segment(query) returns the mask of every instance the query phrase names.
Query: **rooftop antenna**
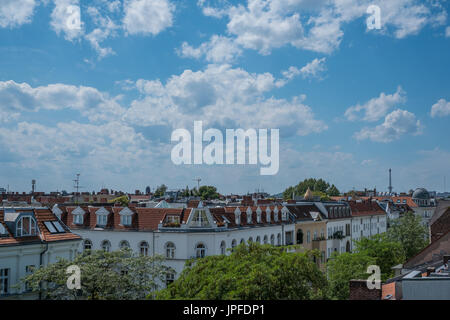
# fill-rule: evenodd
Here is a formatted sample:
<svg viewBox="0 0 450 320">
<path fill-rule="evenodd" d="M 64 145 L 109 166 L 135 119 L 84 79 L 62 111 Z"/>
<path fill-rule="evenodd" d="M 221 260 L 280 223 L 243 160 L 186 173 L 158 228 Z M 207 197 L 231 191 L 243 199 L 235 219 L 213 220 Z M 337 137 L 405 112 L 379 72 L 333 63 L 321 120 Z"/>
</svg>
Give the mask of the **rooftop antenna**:
<svg viewBox="0 0 450 320">
<path fill-rule="evenodd" d="M 389 170 L 389 185 L 388 190 L 389 188 L 389 193 L 391 196 L 392 192 L 392 188 L 393 189 L 392 185 L 391 174 L 391 167 Z"/>
<path fill-rule="evenodd" d="M 198 184 L 197 192 L 199 190 L 199 186 L 200 182 L 202 179 L 201 178 L 197 178 L 192 180 L 197 181 L 197 186 Z"/>
<path fill-rule="evenodd" d="M 76 190 L 77 195 L 79 193 L 79 189 L 82 188 L 83 188 L 83 187 L 79 185 L 79 180 L 80 174 L 78 174 L 80 173 L 76 174 L 76 179 L 72 181 L 74 181 L 74 187 Z"/>
<path fill-rule="evenodd" d="M 35 193 L 36 181 L 34 178 L 32 181 L 32 194 L 34 194 Z"/>
</svg>

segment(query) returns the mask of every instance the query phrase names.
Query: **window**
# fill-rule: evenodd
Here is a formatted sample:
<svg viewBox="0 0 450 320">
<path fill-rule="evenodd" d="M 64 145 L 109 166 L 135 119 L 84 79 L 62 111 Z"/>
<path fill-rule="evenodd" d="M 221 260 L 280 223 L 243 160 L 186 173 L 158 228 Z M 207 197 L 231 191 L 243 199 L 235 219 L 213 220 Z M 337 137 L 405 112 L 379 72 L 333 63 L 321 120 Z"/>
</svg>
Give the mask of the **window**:
<svg viewBox="0 0 450 320">
<path fill-rule="evenodd" d="M 8 294 L 9 292 L 9 285 L 10 269 L 8 268 L 3 268 L 5 269 L 0 269 L 0 294 Z"/>
<path fill-rule="evenodd" d="M 121 215 L 120 218 L 120 224 L 124 226 L 130 226 L 132 223 L 132 215 Z"/>
<path fill-rule="evenodd" d="M 51 234 L 52 233 L 64 233 L 65 231 L 61 224 L 57 221 L 45 221 L 44 224 Z"/>
<path fill-rule="evenodd" d="M 206 214 L 205 210 L 197 210 L 192 220 L 192 224 L 190 225 L 197 227 L 201 227 L 208 226 L 209 224 Z"/>
<path fill-rule="evenodd" d="M 238 242 L 234 239 L 233 238 L 231 245 L 232 250 L 236 247 L 237 243 Z"/>
<path fill-rule="evenodd" d="M 240 244 L 246 243 L 245 242 L 245 240 L 243 238 L 240 240 Z"/>
<path fill-rule="evenodd" d="M 225 241 L 222 241 L 220 245 L 220 251 L 223 256 L 226 252 L 226 245 Z"/>
<path fill-rule="evenodd" d="M 26 276 L 30 275 L 34 272 L 35 268 L 35 266 L 33 265 L 29 265 L 27 266 L 26 266 L 25 270 Z M 31 287 L 30 287 L 29 283 L 25 283 L 25 290 L 27 291 L 31 291 Z"/>
<path fill-rule="evenodd" d="M 253 238 L 251 236 L 248 241 L 251 243 L 253 242 Z"/>
<path fill-rule="evenodd" d="M 87 240 L 84 240 L 83 245 L 84 251 L 88 250 L 92 250 L 92 243 L 89 239 L 85 239 Z"/>
<path fill-rule="evenodd" d="M 263 243 L 266 244 L 268 244 L 268 237 L 266 234 L 263 239 Z"/>
<path fill-rule="evenodd" d="M 0 223 L 0 237 L 5 236 L 9 235 L 8 234 L 5 227 L 4 227 L 2 223 Z"/>
<path fill-rule="evenodd" d="M 106 252 L 110 252 L 111 248 L 111 244 L 108 240 L 104 240 L 102 243 L 102 249 Z"/>
<path fill-rule="evenodd" d="M 277 244 L 278 246 L 281 245 L 281 235 L 282 234 L 278 233 L 277 238 Z"/>
<path fill-rule="evenodd" d="M 170 272 L 166 274 L 166 279 L 165 284 L 166 282 L 166 287 L 167 287 L 172 283 L 174 282 L 175 278 L 175 274 L 172 272 Z"/>
<path fill-rule="evenodd" d="M 98 214 L 97 217 L 97 225 L 100 226 L 106 226 L 107 222 L 107 215 L 102 214 Z"/>
<path fill-rule="evenodd" d="M 270 240 L 271 245 L 275 245 L 275 237 L 272 233 Z"/>
<path fill-rule="evenodd" d="M 298 229 L 297 232 L 297 244 L 302 244 L 303 242 L 303 235 L 304 237 L 302 229 Z"/>
<path fill-rule="evenodd" d="M 130 246 L 128 242 L 129 241 L 123 240 L 122 240 L 119 245 L 120 249 L 125 249 L 130 248 Z"/>
<path fill-rule="evenodd" d="M 81 214 L 77 214 L 75 215 L 74 216 L 74 224 L 81 225 L 83 224 L 83 215 Z"/>
<path fill-rule="evenodd" d="M 59 231 L 57 232 L 64 233 L 65 231 L 65 230 L 59 221 L 52 221 L 52 223 L 56 228 Z"/>
<path fill-rule="evenodd" d="M 140 252 L 140 254 L 144 256 L 148 256 L 149 245 L 146 241 L 142 241 L 139 246 Z"/>
<path fill-rule="evenodd" d="M 32 236 L 36 235 L 37 231 L 36 222 L 34 218 L 30 216 L 23 216 L 19 220 L 18 219 L 16 232 L 18 237 L 28 236 Z"/>
<path fill-rule="evenodd" d="M 175 252 L 176 248 L 174 244 L 175 243 L 169 242 L 167 243 L 166 244 L 166 258 L 169 259 L 174 259 L 175 257 Z"/>
<path fill-rule="evenodd" d="M 307 231 L 307 243 L 310 243 L 311 241 L 311 240 L 310 237 L 311 239 L 310 231 Z"/>
<path fill-rule="evenodd" d="M 260 236 L 257 236 L 256 241 L 259 245 L 261 242 Z"/>
<path fill-rule="evenodd" d="M 313 240 L 317 240 L 318 236 L 318 234 L 316 230 L 314 231 Z"/>
<path fill-rule="evenodd" d="M 201 243 L 196 246 L 196 256 L 197 258 L 201 258 L 205 257 L 206 253 L 206 246 L 205 248 L 204 244 Z"/>
</svg>

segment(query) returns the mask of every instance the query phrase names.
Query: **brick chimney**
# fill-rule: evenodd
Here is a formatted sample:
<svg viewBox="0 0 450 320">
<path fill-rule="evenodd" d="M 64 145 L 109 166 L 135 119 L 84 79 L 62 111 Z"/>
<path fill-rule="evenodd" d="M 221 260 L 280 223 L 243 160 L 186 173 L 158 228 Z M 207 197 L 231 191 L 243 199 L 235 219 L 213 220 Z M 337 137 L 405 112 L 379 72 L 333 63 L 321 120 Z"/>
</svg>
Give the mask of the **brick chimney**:
<svg viewBox="0 0 450 320">
<path fill-rule="evenodd" d="M 350 293 L 349 300 L 381 300 L 382 295 L 382 291 L 380 287 L 380 289 L 369 289 L 367 286 L 367 280 L 350 280 L 349 287 L 350 285 Z"/>
</svg>

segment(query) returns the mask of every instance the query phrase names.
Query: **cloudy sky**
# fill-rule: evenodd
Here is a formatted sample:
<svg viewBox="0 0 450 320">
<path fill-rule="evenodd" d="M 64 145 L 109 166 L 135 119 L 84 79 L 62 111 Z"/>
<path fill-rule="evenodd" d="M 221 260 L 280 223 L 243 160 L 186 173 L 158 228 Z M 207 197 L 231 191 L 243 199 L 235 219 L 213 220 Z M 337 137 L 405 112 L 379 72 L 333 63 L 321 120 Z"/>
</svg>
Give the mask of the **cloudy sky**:
<svg viewBox="0 0 450 320">
<path fill-rule="evenodd" d="M 388 169 L 392 167 L 394 191 L 405 191 L 418 186 L 440 191 L 444 190 L 444 175 L 450 190 L 450 17 L 450 1 L 426 0 L 197 0 L 0 0 L 0 186 L 16 191 L 30 191 L 31 179 L 37 179 L 37 189 L 41 191 L 62 190 L 72 191 L 75 173 L 81 173 L 81 184 L 87 192 L 103 188 L 130 191 L 164 183 L 171 189 L 197 185 L 193 178 L 202 177 L 202 184 L 216 185 L 221 193 L 244 193 L 258 188 L 275 194 L 307 177 L 323 177 L 342 190 L 370 188 L 387 191 Z M 179 127 L 193 131 L 193 120 L 202 120 L 205 128 L 280 128 L 280 169 L 276 176 L 259 176 L 259 165 L 210 166 L 206 165 L 176 166 L 171 162 L 171 132 Z M 367 9 L 372 4 L 381 8 L 381 29 L 367 29 Z M 81 18 L 80 28 L 75 28 L 77 7 Z"/>
</svg>

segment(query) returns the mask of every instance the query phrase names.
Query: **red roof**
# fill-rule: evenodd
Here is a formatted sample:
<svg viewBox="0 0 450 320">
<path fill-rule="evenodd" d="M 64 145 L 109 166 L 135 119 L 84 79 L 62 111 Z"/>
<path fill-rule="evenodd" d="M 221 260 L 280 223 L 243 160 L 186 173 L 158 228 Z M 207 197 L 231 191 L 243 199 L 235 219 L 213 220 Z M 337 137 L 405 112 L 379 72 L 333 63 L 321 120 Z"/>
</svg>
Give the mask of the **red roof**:
<svg viewBox="0 0 450 320">
<path fill-rule="evenodd" d="M 352 201 L 348 201 L 349 206 L 350 204 L 351 212 L 352 216 L 356 216 L 377 215 L 385 215 L 386 213 L 378 204 L 376 201 L 363 200 L 360 202 Z"/>
</svg>

